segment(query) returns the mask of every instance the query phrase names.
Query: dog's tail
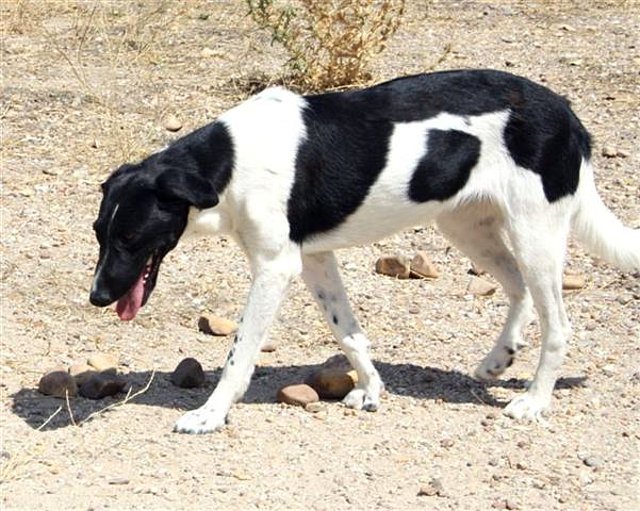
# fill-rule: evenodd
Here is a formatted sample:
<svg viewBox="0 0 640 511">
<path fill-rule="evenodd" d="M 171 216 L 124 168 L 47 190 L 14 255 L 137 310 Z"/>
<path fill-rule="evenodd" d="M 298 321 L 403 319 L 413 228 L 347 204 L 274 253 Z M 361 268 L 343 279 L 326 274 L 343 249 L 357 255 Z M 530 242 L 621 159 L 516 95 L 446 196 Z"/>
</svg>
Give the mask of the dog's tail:
<svg viewBox="0 0 640 511">
<path fill-rule="evenodd" d="M 617 217 L 606 207 L 598 193 L 595 186 L 592 166 L 589 161 L 583 161 L 580 173 L 580 182 L 577 194 L 578 203 L 573 218 L 573 232 L 592 254 L 600 257 L 624 271 L 640 271 L 640 229 L 626 228 Z"/>
</svg>

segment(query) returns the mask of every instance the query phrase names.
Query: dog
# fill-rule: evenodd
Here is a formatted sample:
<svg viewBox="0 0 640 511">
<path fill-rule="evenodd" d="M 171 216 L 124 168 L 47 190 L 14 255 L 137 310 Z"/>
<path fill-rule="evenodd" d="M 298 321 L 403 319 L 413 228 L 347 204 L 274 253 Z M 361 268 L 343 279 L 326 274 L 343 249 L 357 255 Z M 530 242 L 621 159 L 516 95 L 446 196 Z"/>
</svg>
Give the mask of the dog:
<svg viewBox="0 0 640 511">
<path fill-rule="evenodd" d="M 640 230 L 625 227 L 603 203 L 596 190 L 591 162 L 591 138 L 564 98 L 527 79 L 494 70 L 460 70 L 401 77 L 366 89 L 303 96 L 277 86 L 263 91 L 139 163 L 122 165 L 102 185 L 103 198 L 94 228 L 99 245 L 99 257 L 90 294 L 91 304 L 104 307 L 115 302 L 121 320 L 132 320 L 154 290 L 161 262 L 185 234 L 227 234 L 234 238 L 246 254 L 252 273 L 252 283 L 240 325 L 217 386 L 204 405 L 177 420 L 175 432 L 204 433 L 222 428 L 231 405 L 242 397 L 249 384 L 256 358 L 292 279 L 301 274 L 335 337 L 359 376 L 357 385 L 344 399 L 345 406 L 371 411 L 378 409 L 383 383 L 368 353 L 370 343 L 353 313 L 341 281 L 333 250 L 369 243 L 406 228 L 433 222 L 455 246 L 496 278 L 511 302 L 505 325 L 495 344 L 474 373 L 480 379 L 498 378 L 511 364 L 523 341 L 522 332 L 534 308 L 539 316 L 542 336 L 541 357 L 530 388 L 506 405 L 505 414 L 517 419 L 543 422 L 571 332 L 562 299 L 561 284 L 568 233 L 572 231 L 590 251 L 626 271 L 640 271 Z"/>
</svg>

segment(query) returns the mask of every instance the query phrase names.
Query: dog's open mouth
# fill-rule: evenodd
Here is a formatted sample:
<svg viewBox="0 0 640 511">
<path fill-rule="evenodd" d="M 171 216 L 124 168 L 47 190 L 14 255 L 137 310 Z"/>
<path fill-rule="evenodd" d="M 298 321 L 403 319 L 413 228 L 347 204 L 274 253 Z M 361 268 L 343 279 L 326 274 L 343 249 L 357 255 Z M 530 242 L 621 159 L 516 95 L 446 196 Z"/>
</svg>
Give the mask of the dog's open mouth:
<svg viewBox="0 0 640 511">
<path fill-rule="evenodd" d="M 155 286 L 161 259 L 156 251 L 149 259 L 136 281 L 126 294 L 117 301 L 116 311 L 120 319 L 124 321 L 128 321 L 134 319 L 141 307 L 145 305 L 149 297 L 151 292 Z"/>
</svg>

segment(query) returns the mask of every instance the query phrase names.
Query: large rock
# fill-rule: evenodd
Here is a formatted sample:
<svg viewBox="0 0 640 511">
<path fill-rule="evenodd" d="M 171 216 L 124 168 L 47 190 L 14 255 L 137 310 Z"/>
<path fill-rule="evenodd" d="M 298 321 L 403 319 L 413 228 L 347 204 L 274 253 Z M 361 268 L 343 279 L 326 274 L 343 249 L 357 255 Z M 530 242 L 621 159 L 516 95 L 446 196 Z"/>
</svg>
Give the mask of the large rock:
<svg viewBox="0 0 640 511">
<path fill-rule="evenodd" d="M 82 386 L 87 380 L 97 372 L 94 367 L 85 363 L 76 363 L 71 365 L 68 369 L 69 374 L 73 377 L 75 381 L 78 386 Z"/>
<path fill-rule="evenodd" d="M 297 384 L 284 387 L 279 390 L 277 394 L 277 401 L 292 405 L 306 407 L 306 405 L 319 401 L 319 397 L 316 391 L 308 385 L 304 384 Z"/>
<path fill-rule="evenodd" d="M 411 271 L 410 262 L 407 257 L 396 255 L 385 255 L 376 260 L 375 270 L 377 273 L 401 279 L 408 279 Z"/>
<path fill-rule="evenodd" d="M 182 388 L 193 388 L 201 386 L 205 382 L 205 377 L 203 369 L 200 363 L 194 358 L 184 358 L 178 365 L 171 375 L 171 382 L 175 385 Z"/>
<path fill-rule="evenodd" d="M 439 277 L 439 273 L 437 269 L 426 252 L 420 251 L 414 255 L 410 263 L 410 276 L 416 278 L 434 279 Z"/>
<path fill-rule="evenodd" d="M 474 276 L 470 278 L 469 283 L 467 289 L 467 293 L 478 296 L 489 296 L 494 294 L 497 288 L 497 286 L 490 282 L 482 278 Z"/>
<path fill-rule="evenodd" d="M 354 389 L 358 380 L 356 370 L 347 371 L 337 368 L 323 368 L 310 376 L 306 383 L 316 391 L 320 398 L 327 399 L 343 399 L 350 391 Z"/>
<path fill-rule="evenodd" d="M 42 376 L 38 384 L 38 391 L 43 394 L 65 399 L 66 396 L 73 397 L 77 395 L 78 390 L 76 382 L 63 366 L 51 370 Z"/>
<path fill-rule="evenodd" d="M 122 392 L 126 384 L 126 381 L 120 377 L 108 372 L 106 373 L 97 373 L 91 376 L 79 389 L 79 394 L 83 397 L 96 400 Z"/>
<path fill-rule="evenodd" d="M 225 336 L 230 335 L 236 332 L 239 326 L 234 321 L 224 318 L 209 314 L 203 314 L 198 321 L 198 327 L 200 331 L 206 334 L 217 336 Z"/>
</svg>

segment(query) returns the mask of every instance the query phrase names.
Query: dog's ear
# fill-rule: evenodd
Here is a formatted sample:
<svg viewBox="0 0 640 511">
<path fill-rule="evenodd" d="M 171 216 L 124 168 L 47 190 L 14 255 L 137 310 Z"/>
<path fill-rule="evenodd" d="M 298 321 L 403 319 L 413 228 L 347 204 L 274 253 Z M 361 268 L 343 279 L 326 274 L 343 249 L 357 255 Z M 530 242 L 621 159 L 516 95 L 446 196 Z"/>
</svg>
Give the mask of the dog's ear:
<svg viewBox="0 0 640 511">
<path fill-rule="evenodd" d="M 156 189 L 159 197 L 164 200 L 185 202 L 199 209 L 205 209 L 213 207 L 217 205 L 219 201 L 218 195 L 212 183 L 207 180 L 196 172 L 180 169 L 180 170 L 168 168 L 159 175 L 156 182 Z"/>
</svg>

